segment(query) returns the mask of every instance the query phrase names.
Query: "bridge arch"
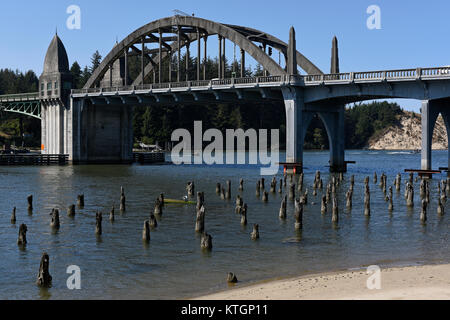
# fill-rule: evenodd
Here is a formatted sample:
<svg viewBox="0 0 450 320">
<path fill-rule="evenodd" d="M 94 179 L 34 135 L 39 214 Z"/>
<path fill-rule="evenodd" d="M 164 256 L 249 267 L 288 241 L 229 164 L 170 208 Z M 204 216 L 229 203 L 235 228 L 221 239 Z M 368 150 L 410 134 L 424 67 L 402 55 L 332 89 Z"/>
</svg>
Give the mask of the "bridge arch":
<svg viewBox="0 0 450 320">
<path fill-rule="evenodd" d="M 269 74 L 276 75 L 283 75 L 287 72 L 266 53 L 253 42 L 262 43 L 264 46 L 269 45 L 279 50 L 286 56 L 287 48 L 287 44 L 283 42 L 275 37 L 254 29 L 243 27 L 223 24 L 200 18 L 188 16 L 173 16 L 151 22 L 138 29 L 123 39 L 120 43 L 116 44 L 94 72 L 84 87 L 85 89 L 93 87 L 101 81 L 114 62 L 121 58 L 131 48 L 138 44 L 160 40 L 152 33 L 175 33 L 179 32 L 180 28 L 186 28 L 185 30 L 190 31 L 189 36 L 183 34 L 184 41 L 180 43 L 180 49 L 176 40 L 169 44 L 164 42 L 164 47 L 171 52 L 179 51 L 187 44 L 206 36 L 217 35 L 232 42 L 238 46 L 259 63 Z M 297 52 L 297 62 L 300 67 L 308 73 L 321 74 L 323 73 L 305 57 L 301 53 Z M 144 70 L 144 76 L 153 70 L 156 63 L 153 61 L 146 66 Z M 142 83 L 142 73 L 133 84 L 138 84 Z M 201 36 L 198 37 L 195 30 L 201 30 Z M 161 59 L 166 58 L 167 54 L 161 55 Z M 159 60 L 159 56 L 155 57 Z"/>
</svg>

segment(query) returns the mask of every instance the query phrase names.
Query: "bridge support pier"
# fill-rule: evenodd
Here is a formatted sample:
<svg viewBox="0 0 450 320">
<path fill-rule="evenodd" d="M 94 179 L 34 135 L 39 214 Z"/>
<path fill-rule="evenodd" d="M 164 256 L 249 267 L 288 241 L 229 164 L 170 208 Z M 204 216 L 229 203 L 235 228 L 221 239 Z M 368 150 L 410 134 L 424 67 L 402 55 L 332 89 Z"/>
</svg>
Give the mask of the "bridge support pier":
<svg viewBox="0 0 450 320">
<path fill-rule="evenodd" d="M 301 89 L 293 87 L 286 87 L 282 89 L 285 104 L 286 120 L 286 162 L 298 164 L 301 166 L 303 162 L 303 143 L 309 116 L 304 111 L 303 93 Z"/>
<path fill-rule="evenodd" d="M 66 154 L 68 150 L 65 148 L 67 136 L 67 122 L 65 120 L 68 112 L 64 106 L 59 101 L 49 102 L 42 103 L 41 110 L 41 136 L 42 154 Z"/>
<path fill-rule="evenodd" d="M 421 164 L 421 170 L 431 170 L 432 164 L 432 156 L 431 158 L 432 150 L 432 140 L 433 132 L 436 120 L 439 114 L 439 108 L 438 104 L 434 101 L 430 100 L 423 100 L 421 107 L 421 114 L 422 136 Z"/>
<path fill-rule="evenodd" d="M 69 160 L 75 163 L 131 163 L 133 159 L 132 146 L 133 148 L 132 107 L 125 104 L 101 104 L 97 102 L 94 105 L 91 100 L 77 99 L 71 99 L 70 140 L 68 143 L 69 147 Z"/>
<path fill-rule="evenodd" d="M 432 170 L 432 141 L 433 133 L 436 121 L 439 114 L 441 114 L 443 118 L 446 128 L 448 141 L 450 141 L 450 110 L 448 110 L 448 106 L 450 103 L 449 99 L 445 99 L 441 100 L 426 100 L 422 101 L 421 110 L 422 139 L 421 162 L 421 170 Z M 448 153 L 448 167 L 450 167 L 450 150 Z"/>
<path fill-rule="evenodd" d="M 318 112 L 319 117 L 321 118 L 326 128 L 329 140 L 330 150 L 330 172 L 346 172 L 345 157 L 345 132 L 344 127 L 345 113 L 345 105 L 340 105 L 338 106 L 333 106 L 330 110 L 330 112 Z"/>
</svg>

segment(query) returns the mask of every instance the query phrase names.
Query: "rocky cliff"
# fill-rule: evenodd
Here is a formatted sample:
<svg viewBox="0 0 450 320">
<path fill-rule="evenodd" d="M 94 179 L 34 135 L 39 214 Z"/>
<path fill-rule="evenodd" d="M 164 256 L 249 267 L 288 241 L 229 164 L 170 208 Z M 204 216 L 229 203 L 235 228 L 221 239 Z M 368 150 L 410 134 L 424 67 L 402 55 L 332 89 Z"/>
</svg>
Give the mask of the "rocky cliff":
<svg viewBox="0 0 450 320">
<path fill-rule="evenodd" d="M 385 129 L 383 131 L 376 134 L 370 138 L 368 148 L 376 150 L 378 149 L 399 150 L 410 149 L 414 150 L 421 149 L 421 118 L 420 114 L 405 111 L 403 114 L 398 116 L 399 124 Z M 446 128 L 442 117 L 439 116 L 436 123 L 433 134 L 433 140 L 432 149 L 447 149 L 448 145 Z"/>
</svg>

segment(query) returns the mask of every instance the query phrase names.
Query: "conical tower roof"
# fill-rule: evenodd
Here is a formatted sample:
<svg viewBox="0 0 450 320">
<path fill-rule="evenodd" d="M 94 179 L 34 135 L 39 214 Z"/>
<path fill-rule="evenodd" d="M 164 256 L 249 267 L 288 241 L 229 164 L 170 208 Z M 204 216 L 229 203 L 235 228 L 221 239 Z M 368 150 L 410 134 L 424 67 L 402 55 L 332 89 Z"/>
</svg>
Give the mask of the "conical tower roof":
<svg viewBox="0 0 450 320">
<path fill-rule="evenodd" d="M 43 73 L 67 72 L 69 72 L 69 65 L 67 53 L 65 47 L 60 39 L 56 33 L 50 44 L 46 54 L 44 65 Z"/>
</svg>

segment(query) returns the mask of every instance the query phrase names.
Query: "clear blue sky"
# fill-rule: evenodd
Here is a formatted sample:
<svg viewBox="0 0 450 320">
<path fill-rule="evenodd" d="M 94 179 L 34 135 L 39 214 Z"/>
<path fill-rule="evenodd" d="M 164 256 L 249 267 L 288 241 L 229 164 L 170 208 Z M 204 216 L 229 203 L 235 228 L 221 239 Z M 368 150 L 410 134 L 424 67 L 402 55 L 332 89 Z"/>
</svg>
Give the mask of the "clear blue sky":
<svg viewBox="0 0 450 320">
<path fill-rule="evenodd" d="M 178 9 L 205 19 L 253 27 L 274 35 L 287 42 L 290 25 L 296 27 L 297 49 L 324 71 L 329 72 L 331 40 L 334 34 L 339 38 L 341 72 L 450 65 L 450 44 L 449 40 L 450 22 L 450 2 L 446 0 L 412 1 L 394 0 L 317 0 L 313 1 L 295 0 L 273 1 L 232 0 L 224 1 L 182 1 L 178 0 L 164 1 L 146 1 L 64 0 L 30 1 L 0 1 L 0 30 L 2 44 L 0 52 L 0 68 L 10 68 L 25 71 L 31 69 L 40 75 L 46 51 L 56 28 L 66 47 L 71 65 L 76 60 L 83 66 L 89 64 L 92 53 L 98 49 L 104 57 L 109 51 L 118 37 L 119 42 L 132 31 L 153 20 L 173 15 L 172 9 Z M 67 7 L 73 4 L 81 7 L 81 30 L 67 30 Z M 367 7 L 374 4 L 381 8 L 381 30 L 369 30 L 366 26 L 366 21 L 369 16 L 366 12 Z M 405 108 L 418 110 L 419 102 L 407 100 L 400 104 Z M 232 56 L 232 50 L 228 49 L 227 53 Z"/>
</svg>

